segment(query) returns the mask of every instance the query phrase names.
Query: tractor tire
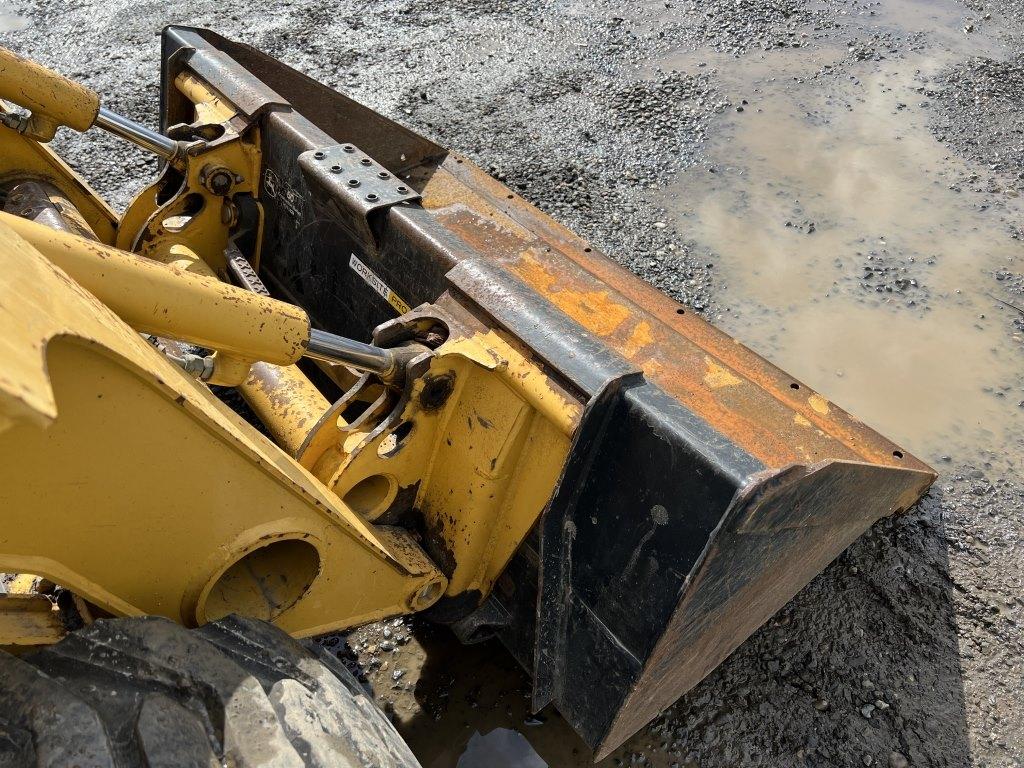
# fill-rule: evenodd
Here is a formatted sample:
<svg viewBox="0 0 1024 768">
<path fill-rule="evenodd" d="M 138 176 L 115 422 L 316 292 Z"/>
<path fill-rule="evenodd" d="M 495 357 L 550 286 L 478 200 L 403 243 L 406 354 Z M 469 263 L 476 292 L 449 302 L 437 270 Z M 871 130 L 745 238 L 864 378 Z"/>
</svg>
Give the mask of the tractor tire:
<svg viewBox="0 0 1024 768">
<path fill-rule="evenodd" d="M 254 619 L 231 616 L 191 631 L 159 617 L 101 620 L 74 632 L 55 645 L 20 658 L 0 652 L 0 767 L 105 768 L 240 767 L 420 768 L 411 751 L 352 674 L 332 656 L 312 644 L 304 645 L 271 625 Z"/>
</svg>

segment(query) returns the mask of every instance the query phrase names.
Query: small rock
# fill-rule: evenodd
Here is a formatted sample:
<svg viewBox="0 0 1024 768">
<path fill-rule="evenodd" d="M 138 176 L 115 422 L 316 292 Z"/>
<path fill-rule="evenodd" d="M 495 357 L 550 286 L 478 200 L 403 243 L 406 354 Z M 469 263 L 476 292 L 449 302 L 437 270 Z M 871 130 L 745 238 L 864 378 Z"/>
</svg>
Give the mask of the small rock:
<svg viewBox="0 0 1024 768">
<path fill-rule="evenodd" d="M 908 760 L 904 755 L 897 751 L 891 751 L 889 757 L 888 762 L 889 768 L 908 768 L 909 764 Z"/>
<path fill-rule="evenodd" d="M 867 704 L 860 709 L 860 712 L 863 717 L 870 720 L 875 710 L 875 706 L 871 704 Z"/>
<path fill-rule="evenodd" d="M 819 698 L 814 701 L 813 705 L 816 710 L 822 712 L 828 710 L 830 706 L 829 701 L 823 698 Z"/>
</svg>

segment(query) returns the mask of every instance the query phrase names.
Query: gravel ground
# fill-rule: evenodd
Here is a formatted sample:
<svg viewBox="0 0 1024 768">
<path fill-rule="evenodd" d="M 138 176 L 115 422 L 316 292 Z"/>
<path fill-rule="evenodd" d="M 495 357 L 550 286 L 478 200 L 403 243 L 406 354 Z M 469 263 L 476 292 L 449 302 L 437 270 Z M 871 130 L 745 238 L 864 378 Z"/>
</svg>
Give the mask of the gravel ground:
<svg viewBox="0 0 1024 768">
<path fill-rule="evenodd" d="M 1000 215 L 1008 239 L 1024 231 L 1012 207 L 1024 180 L 1024 60 L 1011 52 L 1024 36 L 1024 2 L 806 0 L 613 3 L 608 0 L 385 0 L 375 3 L 280 0 L 258 6 L 234 0 L 196 0 L 171 9 L 157 2 L 75 0 L 12 4 L 11 11 L 29 22 L 0 40 L 103 92 L 109 106 L 147 123 L 156 124 L 158 32 L 165 23 L 194 23 L 254 45 L 468 156 L 650 282 L 714 320 L 739 296 L 725 293 L 714 258 L 666 221 L 663 194 L 682 171 L 719 172 L 706 150 L 731 115 L 757 107 L 738 73 L 744 61 L 779 49 L 832 57 L 816 76 L 857 87 L 863 72 L 895 59 L 944 51 L 936 71 L 922 74 L 921 96 L 936 140 L 970 170 L 955 182 Z M 1024 615 L 1024 489 L 1019 472 L 1000 468 L 996 455 L 1020 467 L 1021 445 L 992 445 L 940 461 L 941 477 L 922 504 L 902 516 L 879 523 L 703 682 L 609 760 L 609 765 L 720 766 L 750 765 L 1017 766 L 1024 764 L 1024 646 L 1019 625 Z M 384 701 L 403 717 L 419 707 L 431 730 L 453 740 L 455 751 L 433 750 L 426 767 L 454 765 L 462 743 L 484 721 L 522 730 L 545 760 L 555 767 L 587 764 L 586 756 L 550 713 L 544 721 L 523 721 L 523 679 L 496 648 L 468 651 L 428 680 L 406 648 L 451 644 L 433 630 L 408 621 L 395 628 L 377 624 L 350 637 L 349 660 L 362 663 Z M 153 162 L 101 135 L 58 138 L 60 150 L 121 208 L 154 170 Z M 895 293 L 931 307 L 953 298 L 928 292 L 886 254 L 863 262 L 866 293 Z M 1024 307 L 1024 276 L 1009 263 L 991 272 L 992 298 Z M 1005 307 L 1007 353 L 1020 356 L 1024 314 Z M 660 64 L 680 50 L 690 56 L 677 72 Z M 785 86 L 797 97 L 813 82 L 795 76 Z M 409 726 L 414 747 L 428 742 L 414 724 Z M 796 215 L 792 224 L 805 233 L 812 223 Z M 951 33 L 968 42 L 955 48 L 945 44 Z M 503 689 L 490 690 L 499 669 Z"/>
<path fill-rule="evenodd" d="M 934 124 L 937 138 L 948 143 L 960 153 L 991 171 L 996 171 L 1008 177 L 1008 183 L 1015 185 L 1024 181 L 1024 54 L 1004 60 L 980 57 L 970 59 L 949 69 L 938 78 L 940 110 L 936 114 Z"/>
</svg>

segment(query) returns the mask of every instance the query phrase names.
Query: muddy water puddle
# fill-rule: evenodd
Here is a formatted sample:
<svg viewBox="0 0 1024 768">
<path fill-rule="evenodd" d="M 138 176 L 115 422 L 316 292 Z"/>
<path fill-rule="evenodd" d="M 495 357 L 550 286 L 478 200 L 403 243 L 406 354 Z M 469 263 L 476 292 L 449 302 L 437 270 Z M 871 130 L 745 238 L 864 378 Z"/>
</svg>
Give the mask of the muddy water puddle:
<svg viewBox="0 0 1024 768">
<path fill-rule="evenodd" d="M 394 653 L 384 654 L 385 665 L 367 664 L 367 657 L 361 657 L 362 668 L 371 670 L 369 676 L 378 703 L 384 707 L 424 768 L 582 768 L 595 765 L 590 751 L 562 718 L 548 711 L 535 718 L 529 711 L 530 680 L 526 674 L 496 640 L 462 647 L 446 629 L 418 621 L 414 633 Z M 358 644 L 360 638 L 368 638 L 378 646 L 377 624 L 357 630 L 348 642 Z M 614 756 L 599 763 L 599 768 L 616 765 Z M 667 768 L 672 761 L 654 761 L 654 768 Z"/>
<path fill-rule="evenodd" d="M 1010 237 L 1009 223 L 1024 220 L 1020 199 L 1003 193 L 985 194 L 972 190 L 974 169 L 952 157 L 928 130 L 927 75 L 939 69 L 944 59 L 922 54 L 895 61 L 863 62 L 833 74 L 845 49 L 787 52 L 750 56 L 720 73 L 735 93 L 744 94 L 709 150 L 711 166 L 685 172 L 664 199 L 680 235 L 715 267 L 722 287 L 718 325 L 886 435 L 931 462 L 959 461 L 1020 469 L 1024 457 L 1022 347 L 1012 325 L 1016 310 L 1001 304 L 997 270 L 1022 271 L 1022 243 Z M 675 57 L 670 65 L 684 70 L 693 54 Z"/>
</svg>

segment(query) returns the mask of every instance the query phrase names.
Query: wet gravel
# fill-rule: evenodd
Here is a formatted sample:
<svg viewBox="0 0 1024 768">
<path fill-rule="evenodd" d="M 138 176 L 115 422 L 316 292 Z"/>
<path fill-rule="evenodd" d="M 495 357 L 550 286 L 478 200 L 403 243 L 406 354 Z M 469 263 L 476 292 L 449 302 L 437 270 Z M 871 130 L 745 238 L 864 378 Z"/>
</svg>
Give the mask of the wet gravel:
<svg viewBox="0 0 1024 768">
<path fill-rule="evenodd" d="M 938 90 L 935 97 L 938 102 L 933 125 L 936 136 L 962 155 L 968 157 L 988 170 L 1006 176 L 1006 183 L 1015 186 L 1024 186 L 1024 53 L 1003 61 L 982 57 L 972 58 L 951 68 L 936 79 Z"/>
<path fill-rule="evenodd" d="M 923 270 L 913 256 L 906 256 L 897 250 L 884 247 L 875 247 L 856 252 L 862 259 L 861 273 L 857 276 L 856 283 L 862 293 L 882 303 L 910 308 L 924 308 L 929 306 L 929 295 L 926 279 L 922 277 Z M 854 283 L 852 278 L 846 282 Z M 927 260 L 923 266 L 927 269 Z"/>
<path fill-rule="evenodd" d="M 158 31 L 167 22 L 193 23 L 250 43 L 459 151 L 673 297 L 712 317 L 721 310 L 713 263 L 670 225 L 655 201 L 680 169 L 698 167 L 714 173 L 701 149 L 725 113 L 743 107 L 743 98 L 713 66 L 677 72 L 650 66 L 654 54 L 699 48 L 737 58 L 767 49 L 843 45 L 847 56 L 822 76 L 848 77 L 844 63 L 879 61 L 927 48 L 927 36 L 871 27 L 879 3 L 792 0 L 625 3 L 523 0 L 387 0 L 374 3 L 279 0 L 254 7 L 239 0 L 195 0 L 183 6 L 125 0 L 11 3 L 29 25 L 0 36 L 0 41 L 103 92 L 108 106 L 149 124 L 157 122 Z M 985 463 L 1005 451 L 994 445 L 974 456 L 948 458 L 933 492 L 911 512 L 878 524 L 694 690 L 614 756 L 611 765 L 735 766 L 740 765 L 1014 766 L 1024 764 L 1024 646 L 1019 625 L 1024 617 L 1024 491 L 1017 477 L 1001 476 Z M 1024 184 L 1024 58 L 969 57 L 937 74 L 921 93 L 933 110 L 933 130 L 952 152 L 977 166 L 975 176 L 959 182 L 990 193 L 994 208 Z M 118 207 L 123 207 L 155 169 L 153 161 L 101 134 L 62 136 L 55 144 Z M 927 300 L 918 271 L 908 274 L 899 254 L 864 250 L 860 272 L 849 277 L 867 293 L 902 302 Z M 385 662 L 399 692 L 409 666 L 401 658 L 408 626 L 363 629 L 338 651 L 378 678 Z M 957 6 L 975 34 L 998 27 L 1007 40 L 1019 39 L 1024 16 L 1019 0 Z M 1021 275 L 1009 267 L 992 277 L 993 295 L 1024 307 Z M 1008 334 L 1018 342 L 1024 334 L 1024 314 L 1008 313 Z M 486 689 L 486 667 L 451 670 L 450 675 L 480 675 Z M 526 730 L 529 737 L 555 726 L 549 721 Z M 805 230 L 814 224 L 795 213 L 792 224 Z"/>
</svg>

